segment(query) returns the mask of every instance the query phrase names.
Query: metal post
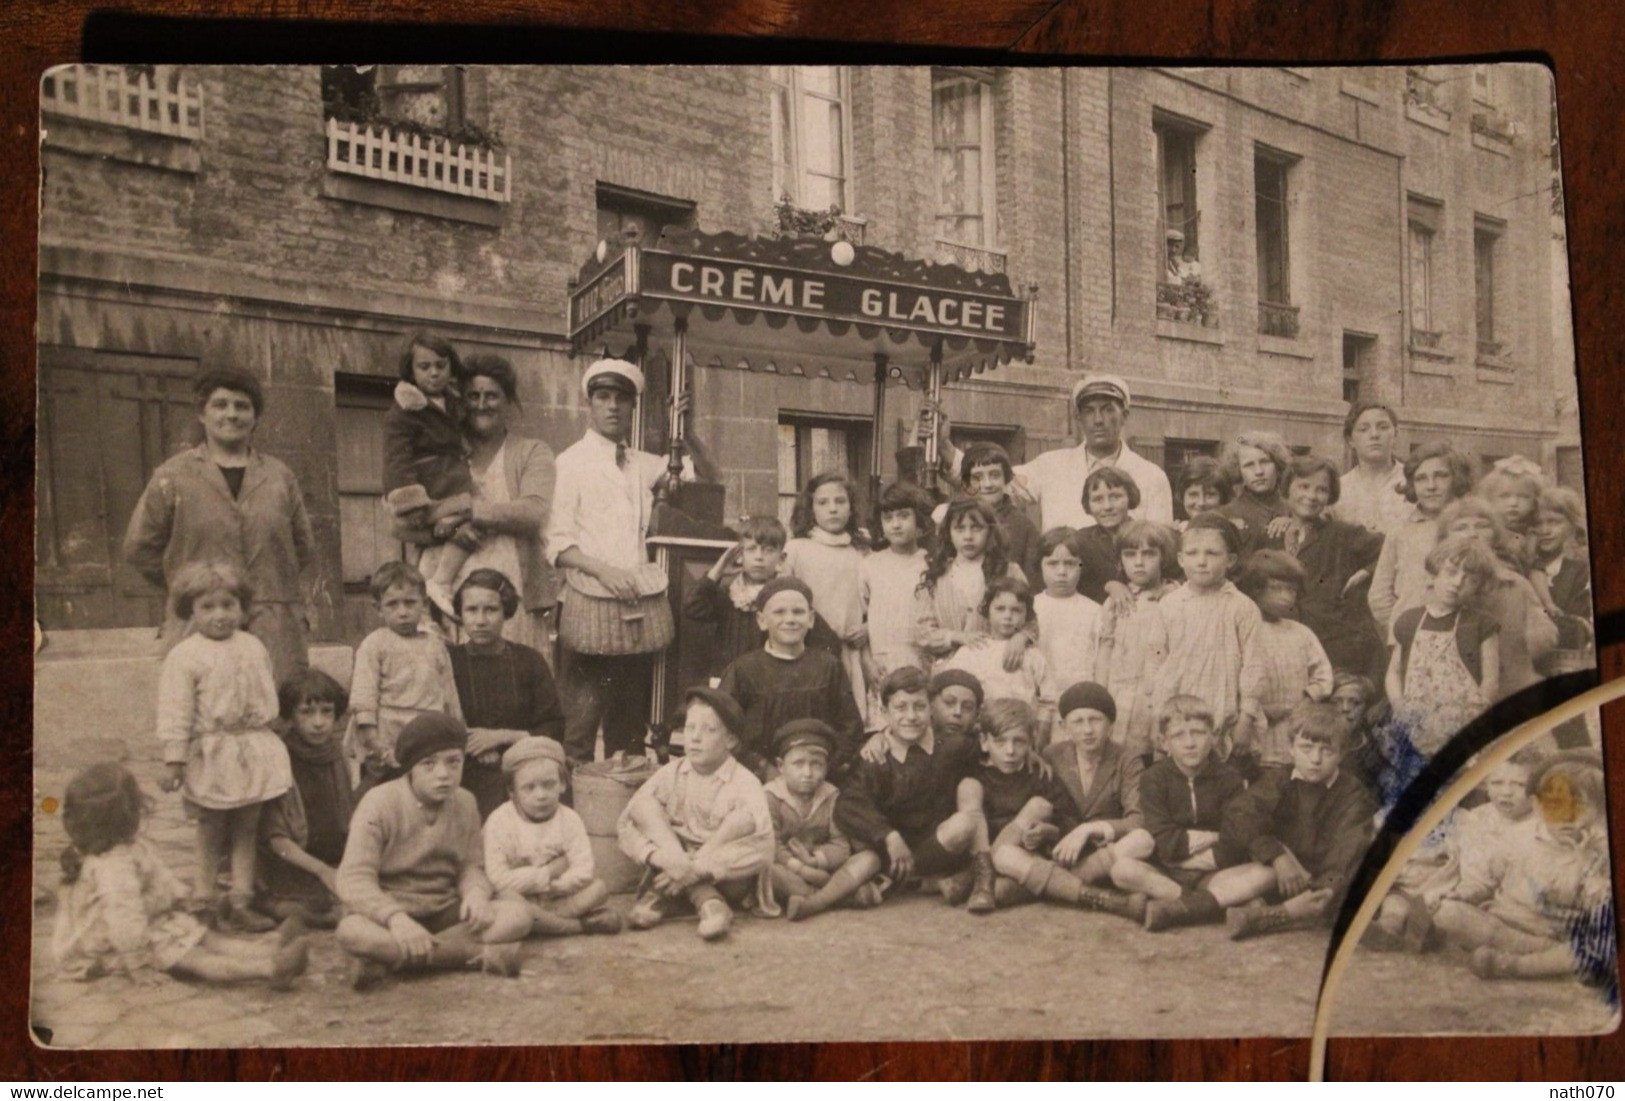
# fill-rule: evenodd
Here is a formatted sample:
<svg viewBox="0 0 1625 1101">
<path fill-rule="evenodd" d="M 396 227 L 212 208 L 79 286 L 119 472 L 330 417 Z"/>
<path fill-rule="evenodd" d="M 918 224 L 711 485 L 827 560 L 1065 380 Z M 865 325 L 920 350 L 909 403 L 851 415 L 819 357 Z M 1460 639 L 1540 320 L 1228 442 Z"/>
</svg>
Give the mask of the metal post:
<svg viewBox="0 0 1625 1101">
<path fill-rule="evenodd" d="M 677 318 L 674 323 L 672 358 L 668 378 L 668 471 L 665 496 L 669 501 L 676 496 L 681 480 L 687 414 L 679 413 L 679 403 L 689 384 L 686 345 L 686 318 Z"/>
<path fill-rule="evenodd" d="M 650 327 L 644 324 L 634 326 L 636 341 L 634 348 L 634 362 L 641 372 L 646 371 L 646 365 Z M 640 404 L 633 417 L 628 447 L 634 451 L 641 449 L 644 436 L 643 425 L 643 410 Z"/>
<path fill-rule="evenodd" d="M 869 480 L 869 504 L 871 508 L 878 504 L 882 480 L 882 470 L 885 451 L 884 443 L 886 435 L 885 414 L 885 394 L 888 372 L 888 356 L 883 353 L 875 353 L 873 429 L 872 433 L 871 474 Z"/>
<path fill-rule="evenodd" d="M 934 493 L 937 487 L 938 467 L 940 459 L 937 426 L 939 420 L 943 370 L 941 344 L 940 340 L 933 348 L 927 376 L 926 397 L 937 412 L 933 414 L 930 432 L 924 444 L 924 467 L 921 473 L 922 484 L 928 493 Z"/>
</svg>

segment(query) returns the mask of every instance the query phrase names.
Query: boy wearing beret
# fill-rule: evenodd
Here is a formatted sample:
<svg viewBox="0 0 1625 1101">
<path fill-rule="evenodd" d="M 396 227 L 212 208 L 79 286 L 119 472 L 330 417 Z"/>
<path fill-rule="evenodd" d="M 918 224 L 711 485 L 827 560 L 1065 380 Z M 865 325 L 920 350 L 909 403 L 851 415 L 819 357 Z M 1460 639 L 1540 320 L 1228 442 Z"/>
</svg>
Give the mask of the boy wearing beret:
<svg viewBox="0 0 1625 1101">
<path fill-rule="evenodd" d="M 874 852 L 853 852 L 852 846 L 832 820 L 839 790 L 825 778 L 836 743 L 833 729 L 822 720 L 809 718 L 787 722 L 774 736 L 773 754 L 778 774 L 764 786 L 778 847 L 770 875 L 776 897 L 785 900 L 787 917 L 793 922 L 820 913 L 850 898 L 856 906 L 866 908 L 880 904 L 881 888 L 871 881 L 880 873 L 880 859 Z"/>
<path fill-rule="evenodd" d="M 685 755 L 662 766 L 635 794 L 618 819 L 618 842 L 623 852 L 647 868 L 628 921 L 634 929 L 648 929 L 659 923 L 672 906 L 686 899 L 699 914 L 699 936 L 710 941 L 725 936 L 732 924 L 732 906 L 745 901 L 775 857 L 773 825 L 760 781 L 733 756 L 745 726 L 745 717 L 733 699 L 719 690 L 696 686 L 686 692 Z"/>
<path fill-rule="evenodd" d="M 614 934 L 621 931 L 621 917 L 607 906 L 608 888 L 595 875 L 594 860 L 585 826 L 576 811 L 561 804 L 568 776 L 564 746 L 548 736 L 530 736 L 514 742 L 502 756 L 502 770 L 508 781 L 510 799 L 491 813 L 484 826 L 485 868 L 500 897 L 521 900 L 532 914 L 532 934 L 556 936 L 586 933 Z"/>
<path fill-rule="evenodd" d="M 483 869 L 479 815 L 473 796 L 459 787 L 468 734 L 463 722 L 451 716 L 431 712 L 412 719 L 400 730 L 394 753 L 405 774 L 371 789 L 357 806 L 337 876 L 337 893 L 347 912 L 337 928 L 338 943 L 359 961 L 354 985 L 359 991 L 378 985 L 391 971 L 481 969 L 511 976 L 519 974 L 519 942 L 531 928 L 531 916 L 520 902 L 493 899 L 493 891 Z"/>
<path fill-rule="evenodd" d="M 744 714 L 737 759 L 761 778 L 768 774 L 771 736 L 787 722 L 800 718 L 820 718 L 830 723 L 838 738 L 832 766 L 838 775 L 862 740 L 863 724 L 844 665 L 833 654 L 807 647 L 807 638 L 814 621 L 812 592 L 805 582 L 792 577 L 778 577 L 766 582 L 755 597 L 757 624 L 767 637 L 763 647 L 739 657 L 724 671 L 719 688 L 736 702 Z"/>
</svg>

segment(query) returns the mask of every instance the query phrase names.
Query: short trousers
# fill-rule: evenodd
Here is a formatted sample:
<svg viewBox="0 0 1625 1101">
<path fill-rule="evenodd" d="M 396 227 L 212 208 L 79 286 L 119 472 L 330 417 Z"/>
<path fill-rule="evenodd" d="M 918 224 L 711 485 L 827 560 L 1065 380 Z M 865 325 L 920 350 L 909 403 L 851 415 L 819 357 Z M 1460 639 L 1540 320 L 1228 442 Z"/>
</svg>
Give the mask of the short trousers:
<svg viewBox="0 0 1625 1101">
<path fill-rule="evenodd" d="M 923 830 L 902 834 L 913 855 L 914 871 L 917 876 L 939 876 L 956 872 L 969 862 L 969 853 L 953 853 L 946 849 L 937 838 L 935 826 Z"/>
</svg>

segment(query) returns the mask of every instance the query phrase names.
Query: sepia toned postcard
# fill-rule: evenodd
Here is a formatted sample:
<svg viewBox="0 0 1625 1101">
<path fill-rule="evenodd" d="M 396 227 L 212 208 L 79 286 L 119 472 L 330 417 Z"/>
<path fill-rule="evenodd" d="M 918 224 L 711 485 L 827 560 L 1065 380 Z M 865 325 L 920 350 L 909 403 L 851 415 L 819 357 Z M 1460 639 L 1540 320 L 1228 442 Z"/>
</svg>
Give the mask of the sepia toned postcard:
<svg viewBox="0 0 1625 1101">
<path fill-rule="evenodd" d="M 1553 78 L 1537 64 L 1220 68 L 881 66 L 76 65 L 41 76 L 32 1026 L 38 1043 L 60 1049 L 1307 1036 L 1333 931 L 1372 845 L 1496 734 L 1580 691 L 1597 665 Z M 1496 768 L 1408 863 L 1352 961 L 1332 1020 L 1338 1034 L 1596 1034 L 1617 1028 L 1620 1008 L 1599 718 L 1593 711 Z"/>
</svg>

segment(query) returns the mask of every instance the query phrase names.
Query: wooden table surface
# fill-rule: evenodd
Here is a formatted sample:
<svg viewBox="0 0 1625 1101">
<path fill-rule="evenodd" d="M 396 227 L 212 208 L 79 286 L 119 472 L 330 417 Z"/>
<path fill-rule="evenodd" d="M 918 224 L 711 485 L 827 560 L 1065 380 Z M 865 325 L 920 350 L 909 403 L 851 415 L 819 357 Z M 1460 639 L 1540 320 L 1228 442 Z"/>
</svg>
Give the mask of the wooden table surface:
<svg viewBox="0 0 1625 1101">
<path fill-rule="evenodd" d="M 840 39 L 871 44 L 841 55 L 857 62 L 896 58 L 883 44 L 976 47 L 1087 60 L 1231 60 L 1272 63 L 1488 59 L 1492 56 L 1550 61 L 1557 73 L 1595 585 L 1605 676 L 1625 675 L 1619 615 L 1625 610 L 1625 570 L 1610 568 L 1625 549 L 1625 461 L 1611 433 L 1625 394 L 1619 342 L 1625 328 L 1625 291 L 1614 286 L 1625 250 L 1625 143 L 1620 136 L 1619 62 L 1625 55 L 1625 4 L 1534 4 L 1519 0 L 1455 0 L 1427 6 L 1384 0 L 1283 4 L 1270 0 L 1173 0 L 1133 5 L 1095 0 L 941 0 L 883 5 L 870 0 L 739 0 L 692 6 L 647 0 L 462 0 L 457 20 L 503 25 L 501 36 L 435 28 L 435 57 L 474 62 L 562 61 L 558 41 L 535 28 Z M 30 860 L 0 856 L 0 931 L 9 950 L 0 962 L 0 1080 L 437 1078 L 682 1079 L 828 1078 L 1301 1079 L 1307 1072 L 1307 1040 L 438 1049 L 60 1053 L 35 1049 L 27 1034 Z M 6 692 L 0 792 L 0 854 L 26 854 L 30 843 L 30 734 L 32 539 L 38 74 L 47 66 L 81 59 L 162 62 L 177 30 L 151 21 L 204 11 L 200 2 L 9 0 L 0 11 L 0 320 L 0 527 L 6 534 L 0 577 L 15 597 L 0 607 Z M 1618 1033 L 1597 1039 L 1341 1040 L 1331 1045 L 1330 1078 L 1518 1078 L 1566 1082 L 1625 1078 L 1625 1042 Z M 350 22 L 317 34 L 307 23 L 209 24 L 210 61 L 314 61 L 399 54 L 408 40 L 354 24 L 444 18 L 434 5 L 402 0 L 300 3 L 302 18 Z M 595 43 L 601 61 L 650 62 L 695 54 L 694 42 L 622 39 Z M 1625 707 L 1607 711 L 1613 837 L 1625 839 L 1625 758 L 1619 740 Z M 749 61 L 749 42 L 704 50 L 708 60 Z M 272 6 L 232 0 L 210 10 L 260 14 Z"/>
</svg>

